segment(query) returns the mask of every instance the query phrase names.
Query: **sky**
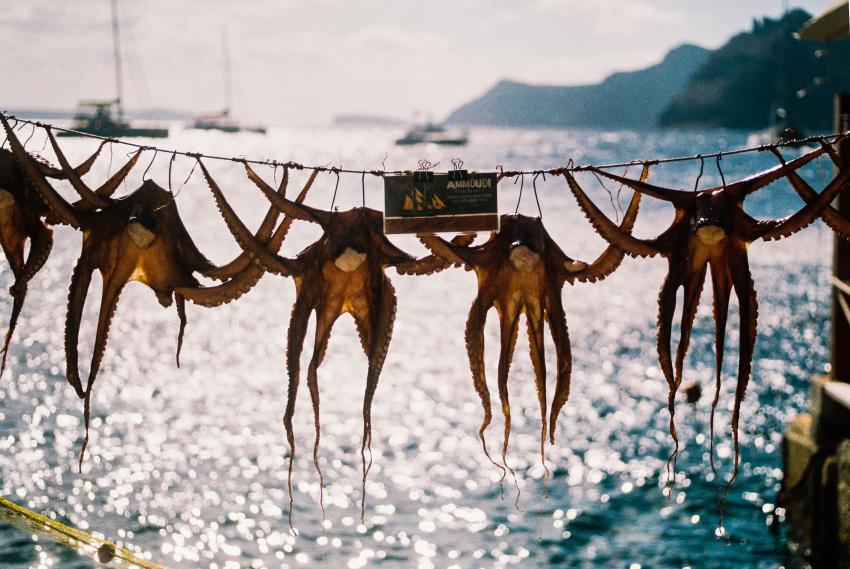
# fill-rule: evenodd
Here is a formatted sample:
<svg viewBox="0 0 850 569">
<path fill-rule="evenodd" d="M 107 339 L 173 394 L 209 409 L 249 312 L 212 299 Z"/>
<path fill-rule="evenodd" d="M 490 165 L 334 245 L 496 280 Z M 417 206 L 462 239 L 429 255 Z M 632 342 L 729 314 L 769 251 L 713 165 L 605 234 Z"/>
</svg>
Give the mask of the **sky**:
<svg viewBox="0 0 850 569">
<path fill-rule="evenodd" d="M 685 42 L 716 48 L 734 34 L 750 29 L 754 18 L 780 16 L 785 2 L 778 0 L 433 0 L 427 2 L 407 0 L 247 0 L 239 2 L 224 0 L 118 0 L 124 59 L 125 107 L 133 109 L 157 107 L 200 113 L 225 107 L 223 36 L 226 27 L 233 78 L 233 114 L 244 121 L 275 125 L 326 125 L 337 114 L 370 114 L 410 119 L 417 113 L 439 119 L 482 94 L 500 79 L 563 85 L 599 82 L 612 72 L 637 69 L 659 62 L 668 50 Z M 115 96 L 109 0 L 0 0 L 0 109 L 72 109 L 81 99 L 103 99 Z M 817 14 L 829 0 L 797 0 L 789 4 Z"/>
</svg>

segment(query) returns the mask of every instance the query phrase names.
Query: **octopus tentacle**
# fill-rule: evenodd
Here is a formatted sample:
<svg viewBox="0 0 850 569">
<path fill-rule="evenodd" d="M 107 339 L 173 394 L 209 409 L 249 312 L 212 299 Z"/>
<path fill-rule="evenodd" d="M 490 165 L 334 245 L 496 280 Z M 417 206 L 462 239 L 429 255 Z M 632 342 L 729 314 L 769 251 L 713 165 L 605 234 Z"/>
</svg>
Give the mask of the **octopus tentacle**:
<svg viewBox="0 0 850 569">
<path fill-rule="evenodd" d="M 331 220 L 332 213 L 307 206 L 303 204 L 296 204 L 282 196 L 278 195 L 260 176 L 256 174 L 246 161 L 244 165 L 249 178 L 262 192 L 271 203 L 283 213 L 299 220 L 312 222 L 320 225 L 325 228 Z M 310 184 L 319 172 L 315 170 L 311 176 Z"/>
<path fill-rule="evenodd" d="M 266 270 L 285 276 L 292 274 L 292 269 L 290 261 L 268 251 L 251 233 L 238 217 L 235 212 L 225 198 L 220 188 L 210 175 L 203 163 L 197 159 L 209 187 L 213 194 L 217 206 L 231 233 L 241 248 L 254 258 L 256 262 L 261 263 Z"/>
<path fill-rule="evenodd" d="M 468 314 L 465 331 L 465 341 L 474 387 L 481 401 L 484 413 L 484 418 L 479 428 L 478 432 L 484 452 L 489 461 L 500 470 L 503 480 L 506 473 L 505 469 L 492 458 L 487 448 L 484 433 L 492 420 L 491 397 L 486 381 L 484 357 L 484 331 L 487 314 L 492 305 L 492 299 L 486 297 L 480 290 Z"/>
<path fill-rule="evenodd" d="M 540 307 L 536 309 L 526 308 L 526 323 L 530 352 L 530 357 L 535 377 L 535 386 L 541 413 L 540 454 L 541 462 L 548 476 L 549 472 L 545 462 L 545 447 L 546 435 L 548 430 L 547 417 L 546 374 L 543 320 L 543 311 Z"/>
<path fill-rule="evenodd" d="M 427 275 L 439 272 L 451 266 L 458 266 L 460 265 L 446 260 L 441 256 L 433 253 L 423 258 L 401 263 L 395 266 L 398 273 L 404 275 Z M 477 234 L 461 234 L 454 237 L 451 241 L 452 244 L 462 247 L 468 247 L 474 240 Z"/>
<path fill-rule="evenodd" d="M 565 177 L 569 187 L 576 199 L 585 216 L 597 232 L 606 240 L 620 250 L 629 255 L 639 257 L 653 257 L 660 252 L 648 241 L 636 238 L 624 232 L 603 213 L 587 196 L 570 173 L 566 172 Z"/>
<path fill-rule="evenodd" d="M 100 311 L 96 333 L 95 342 L 87 383 L 84 395 L 84 418 L 85 434 L 80 453 L 79 462 L 79 469 L 81 473 L 86 448 L 89 441 L 89 435 L 91 400 L 92 388 L 100 367 L 105 351 L 112 319 L 117 308 L 118 299 L 126 280 L 124 279 L 109 278 L 104 280 Z"/>
<path fill-rule="evenodd" d="M 128 279 L 113 274 L 112 277 L 104 279 L 101 302 L 94 346 L 86 389 L 89 391 L 97 376 L 106 349 L 111 322 L 117 309 L 119 297 Z"/>
<path fill-rule="evenodd" d="M 26 284 L 18 294 L 13 296 L 13 304 L 9 324 L 5 335 L 4 344 L 2 350 L 2 358 L 0 362 L 0 376 L 5 370 L 8 352 L 11 340 L 15 330 L 17 322 L 25 300 L 26 290 Z"/>
<path fill-rule="evenodd" d="M 684 293 L 680 333 L 680 338 L 676 353 L 674 383 L 676 391 L 681 384 L 684 362 L 689 346 L 691 333 L 698 307 L 706 275 L 707 263 L 703 261 L 697 267 L 692 267 L 687 279 L 684 284 Z"/>
<path fill-rule="evenodd" d="M 68 298 L 68 307 L 65 328 L 66 377 L 81 399 L 85 397 L 85 393 L 82 387 L 79 371 L 78 360 L 78 344 L 81 319 L 92 275 L 93 269 L 85 264 L 80 260 L 76 265 L 73 271 Z"/>
<path fill-rule="evenodd" d="M 762 222 L 758 224 L 762 229 L 759 236 L 766 241 L 787 237 L 803 229 L 812 223 L 829 205 L 842 190 L 846 188 L 850 179 L 850 170 L 845 170 L 829 183 L 827 187 L 813 200 L 806 200 L 806 205 L 795 213 L 783 219 L 767 222 Z"/>
<path fill-rule="evenodd" d="M 12 130 L 4 116 L 0 116 L 0 120 L 6 132 L 11 148 L 16 160 L 20 165 L 38 195 L 52 212 L 58 217 L 60 221 L 78 229 L 81 227 L 80 213 L 59 194 L 46 180 L 35 161 L 26 151 Z"/>
<path fill-rule="evenodd" d="M 372 431 L 371 420 L 371 409 L 379 378 L 385 361 L 392 335 L 396 315 L 397 299 L 394 288 L 388 278 L 384 277 L 379 302 L 373 314 L 374 323 L 368 358 L 369 362 L 363 406 L 364 433 L 361 446 L 362 484 L 361 521 L 365 518 L 366 478 L 371 468 L 372 461 L 371 454 Z M 370 456 L 368 466 L 365 460 L 365 454 L 368 450 Z"/>
<path fill-rule="evenodd" d="M 114 202 L 108 197 L 114 192 L 136 164 L 142 152 L 141 148 L 137 150 L 124 166 L 123 166 L 101 186 L 96 190 L 91 190 L 70 165 L 52 133 L 51 129 L 46 129 L 48 137 L 61 166 L 63 175 L 70 183 L 74 189 L 89 206 L 100 208 L 107 207 Z"/>
<path fill-rule="evenodd" d="M 213 307 L 234 301 L 251 290 L 259 281 L 265 272 L 263 268 L 255 264 L 251 264 L 247 254 L 243 254 L 230 264 L 233 270 L 239 270 L 229 280 L 217 286 L 205 287 L 178 288 L 177 291 L 192 302 L 207 307 Z M 294 220 L 286 215 L 279 225 L 269 237 L 265 233 L 265 229 L 263 224 L 257 232 L 258 239 L 266 238 L 265 248 L 273 254 L 279 251 Z M 301 203 L 306 197 L 312 183 L 309 180 L 296 199 L 296 203 Z M 303 270 L 302 263 L 296 259 L 289 262 L 294 274 L 301 274 Z M 240 259 L 244 259 L 244 267 L 239 269 Z M 216 276 L 224 276 L 227 272 L 223 270 Z M 285 186 L 283 181 L 281 187 L 285 193 Z"/>
<path fill-rule="evenodd" d="M 2 351 L 2 361 L 0 361 L 0 374 L 4 373 L 10 342 L 15 330 L 20 313 L 24 304 L 29 282 L 43 265 L 46 261 L 52 248 L 52 231 L 49 227 L 39 224 L 36 231 L 31 238 L 30 252 L 25 263 L 21 267 L 17 256 L 10 257 L 7 252 L 7 258 L 16 260 L 10 263 L 16 276 L 15 282 L 10 291 L 13 297 L 13 305 Z"/>
<path fill-rule="evenodd" d="M 736 263 L 732 264 L 732 272 L 733 286 L 739 301 L 740 319 L 739 359 L 738 374 L 731 423 L 734 448 L 734 460 L 732 474 L 724 489 L 721 511 L 727 500 L 729 490 L 737 475 L 740 461 L 739 432 L 739 420 L 741 407 L 751 374 L 752 360 L 757 333 L 758 306 L 754 284 L 745 255 L 737 255 Z"/>
<path fill-rule="evenodd" d="M 549 433 L 550 443 L 553 444 L 557 425 L 557 419 L 569 396 L 572 365 L 571 347 L 566 317 L 560 293 L 550 295 L 546 313 L 546 317 L 556 352 L 557 374 L 549 421 L 550 429 Z"/>
<path fill-rule="evenodd" d="M 43 266 L 46 262 L 52 249 L 53 243 L 53 232 L 51 228 L 40 223 L 31 237 L 30 248 L 29 254 L 20 274 L 12 288 L 13 295 L 21 285 L 26 286 Z"/>
<path fill-rule="evenodd" d="M 711 405 L 710 422 L 710 462 L 713 474 L 717 475 L 714 457 L 714 422 L 717 406 L 719 402 L 724 354 L 726 326 L 732 282 L 732 278 L 728 266 L 722 266 L 715 263 L 710 263 L 713 293 L 713 313 L 715 324 L 715 394 Z"/>
<path fill-rule="evenodd" d="M 501 452 L 502 463 L 515 478 L 514 470 L 506 464 L 506 456 L 511 428 L 511 414 L 507 382 L 518 333 L 519 310 L 517 306 L 498 307 L 500 319 L 501 336 L 500 341 L 501 345 L 497 377 L 498 389 L 504 420 L 504 434 Z"/>
<path fill-rule="evenodd" d="M 292 491 L 292 474 L 294 462 L 294 450 L 295 444 L 292 420 L 294 416 L 295 405 L 300 378 L 300 358 L 307 329 L 307 324 L 313 307 L 302 295 L 297 295 L 291 314 L 287 335 L 286 358 L 288 381 L 288 391 L 286 407 L 283 421 L 290 450 L 287 481 L 289 497 L 289 509 L 288 516 L 290 529 L 294 529 L 292 525 L 293 496 Z"/>
<path fill-rule="evenodd" d="M 677 431 L 675 425 L 675 398 L 676 386 L 672 363 L 671 346 L 672 321 L 676 306 L 676 292 L 681 284 L 679 275 L 674 273 L 671 264 L 671 269 L 664 281 L 660 290 L 658 299 L 659 309 L 657 320 L 658 331 L 657 336 L 657 348 L 660 366 L 669 388 L 668 399 L 668 408 L 670 417 L 669 426 L 674 443 L 674 449 L 668 460 L 668 478 L 670 466 L 674 465 L 679 451 L 679 443 Z"/>
<path fill-rule="evenodd" d="M 647 196 L 671 203 L 677 208 L 685 208 L 690 206 L 694 200 L 696 195 L 693 191 L 676 190 L 657 186 L 647 183 L 644 178 L 644 173 L 648 172 L 645 167 L 640 180 L 636 180 L 629 178 L 617 175 L 595 167 L 591 167 L 590 171 L 615 181 Z"/>
<path fill-rule="evenodd" d="M 7 223 L 5 219 L 0 222 L 0 243 L 4 252 L 15 279 L 14 283 L 10 289 L 10 293 L 13 298 L 13 304 L 8 328 L 6 333 L 0 366 L 0 375 L 5 369 L 8 349 L 18 318 L 23 306 L 27 290 L 29 278 L 24 279 L 25 268 L 24 249 L 26 238 L 25 234 L 17 230 L 17 225 L 14 221 Z M 27 261 L 33 258 L 33 253 L 31 252 Z"/>
<path fill-rule="evenodd" d="M 200 271 L 205 277 L 221 280 L 232 278 L 246 270 L 252 263 L 249 255 L 244 252 L 227 264 Z M 272 235 L 280 212 L 276 209 L 269 209 L 266 213 L 255 235 L 256 239 L 265 245 Z M 277 191 L 281 195 L 285 195 L 288 184 L 289 176 L 289 169 L 285 168 L 281 183 Z M 302 194 L 306 193 L 302 190 Z M 303 199 L 295 201 L 303 201 Z"/>
<path fill-rule="evenodd" d="M 318 453 L 320 442 L 320 395 L 318 385 L 317 371 L 319 366 L 324 358 L 333 325 L 339 313 L 317 312 L 316 326 L 314 342 L 313 353 L 308 367 L 307 380 L 314 416 L 315 436 L 313 450 L 313 463 L 319 476 L 320 486 L 320 504 L 324 518 L 324 506 L 323 499 L 324 481 L 322 471 L 318 459 Z"/>
<path fill-rule="evenodd" d="M 829 150 L 822 146 L 822 147 L 801 156 L 772 168 L 745 178 L 727 186 L 725 189 L 738 199 L 742 199 L 756 191 L 782 178 L 802 167 Z"/>
<path fill-rule="evenodd" d="M 109 141 L 103 140 L 93 154 L 91 155 L 83 162 L 72 171 L 78 176 L 82 176 L 88 173 L 105 145 Z M 37 162 L 38 169 L 44 176 L 56 179 L 65 179 L 66 175 L 62 170 L 41 162 Z"/>
<path fill-rule="evenodd" d="M 684 290 L 680 331 L 680 338 L 677 348 L 674 369 L 674 380 L 669 392 L 668 406 L 671 420 L 671 432 L 675 432 L 675 427 L 673 422 L 675 402 L 675 398 L 682 381 L 684 361 L 689 347 L 691 333 L 703 288 L 707 266 L 706 262 L 702 261 L 698 266 L 692 267 L 683 286 Z M 676 439 L 676 448 L 671 457 L 671 466 L 674 477 L 678 455 L 678 439 Z"/>
<path fill-rule="evenodd" d="M 263 268 L 255 266 L 249 266 L 240 274 L 223 283 L 214 286 L 202 287 L 177 287 L 175 292 L 195 304 L 206 307 L 215 307 L 232 302 L 250 291 L 259 281 L 265 273 Z"/>
<path fill-rule="evenodd" d="M 574 278 L 580 282 L 595 282 L 605 278 L 616 270 L 622 262 L 624 256 L 624 252 L 610 244 L 600 256 L 584 269 L 575 274 Z M 638 192 L 634 192 L 627 210 L 619 227 L 621 230 L 630 234 L 634 226 L 639 209 L 642 194 Z M 574 276 L 567 271 L 567 278 L 570 279 Z M 648 169 L 641 179 L 644 180 L 648 175 Z"/>
<path fill-rule="evenodd" d="M 433 254 L 442 259 L 446 262 L 456 266 L 462 265 L 468 268 L 472 260 L 466 248 L 455 247 L 444 239 L 436 235 L 430 234 L 429 235 L 421 234 L 417 236 L 422 244 Z"/>
<path fill-rule="evenodd" d="M 174 298 L 179 321 L 179 328 L 176 353 L 176 364 L 179 369 L 180 365 L 180 356 L 182 348 L 185 329 L 187 324 L 187 320 L 185 306 L 185 298 L 179 293 L 175 293 Z"/>
<path fill-rule="evenodd" d="M 850 239 L 850 221 L 844 217 L 832 206 L 826 206 L 821 213 L 821 217 L 826 224 L 835 232 L 845 239 Z M 819 194 L 795 172 L 790 172 L 787 177 L 792 186 L 796 192 L 805 202 L 809 203 L 817 199 Z M 781 155 L 774 149 L 780 160 L 784 161 Z"/>
</svg>

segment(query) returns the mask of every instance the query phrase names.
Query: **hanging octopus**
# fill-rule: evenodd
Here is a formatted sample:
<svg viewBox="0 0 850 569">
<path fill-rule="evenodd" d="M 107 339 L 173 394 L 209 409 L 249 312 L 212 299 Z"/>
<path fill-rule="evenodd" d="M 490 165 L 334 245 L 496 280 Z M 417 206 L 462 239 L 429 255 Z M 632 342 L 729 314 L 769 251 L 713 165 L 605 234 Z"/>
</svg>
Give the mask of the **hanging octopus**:
<svg viewBox="0 0 850 569">
<path fill-rule="evenodd" d="M 711 418 L 711 464 L 714 471 L 713 441 L 714 414 L 719 398 L 727 316 L 730 294 L 733 288 L 738 299 L 741 327 L 737 384 L 731 422 L 735 452 L 733 473 L 725 488 L 724 499 L 738 471 L 739 459 L 738 427 L 741 405 L 749 379 L 756 335 L 757 305 L 753 281 L 749 268 L 747 246 L 758 239 L 771 240 L 789 236 L 809 225 L 838 194 L 847 183 L 850 172 L 842 172 L 819 194 L 796 213 L 780 220 L 758 221 L 744 212 L 743 203 L 748 195 L 795 171 L 828 150 L 825 146 L 777 167 L 727 185 L 695 192 L 668 189 L 611 174 L 596 168 L 590 168 L 595 174 L 607 177 L 646 195 L 671 203 L 675 209 L 675 217 L 670 227 L 655 239 L 647 240 L 634 237 L 620 230 L 598 209 L 582 190 L 570 172 L 565 173 L 568 185 L 591 224 L 603 237 L 619 249 L 632 256 L 651 257 L 659 254 L 668 259 L 669 269 L 659 295 L 658 334 L 657 348 L 661 367 L 669 386 L 668 406 L 670 417 L 670 429 L 675 446 L 668 463 L 674 470 L 679 444 L 674 419 L 676 392 L 682 380 L 682 368 L 707 269 L 710 268 L 713 287 L 716 355 L 715 374 L 716 383 Z M 676 303 L 676 292 L 681 286 L 684 290 L 679 342 L 674 365 L 671 356 L 671 332 Z"/>
<path fill-rule="evenodd" d="M 2 360 L 0 364 L 0 375 L 5 369 L 8 350 L 19 316 L 24 304 L 29 282 L 46 262 L 52 248 L 52 230 L 47 219 L 48 209 L 30 184 L 26 175 L 10 150 L 0 149 L 0 242 L 15 279 L 10 291 L 13 301 L 12 311 L 2 350 Z M 32 157 L 27 158 L 42 176 L 57 179 L 66 179 L 67 175 L 62 171 Z M 77 176 L 82 176 L 88 172 L 102 149 L 104 142 L 92 155 L 75 169 L 67 168 Z M 24 250 L 27 239 L 31 242 L 25 259 Z"/>
<path fill-rule="evenodd" d="M 427 274 L 447 268 L 448 264 L 432 255 L 418 260 L 397 248 L 384 236 L 382 213 L 362 206 L 343 212 L 321 210 L 291 202 L 275 191 L 254 172 L 246 162 L 245 167 L 249 177 L 279 210 L 293 218 L 318 224 L 325 231 L 321 238 L 292 258 L 281 257 L 252 236 L 233 211 L 220 188 L 202 163 L 201 168 L 226 224 L 239 245 L 268 271 L 283 276 L 291 276 L 295 281 L 296 295 L 287 335 L 286 359 L 289 382 L 287 403 L 283 421 L 290 450 L 288 476 L 290 527 L 293 501 L 291 481 L 294 458 L 294 435 L 292 422 L 300 376 L 300 359 L 310 315 L 316 312 L 316 324 L 312 358 L 308 366 L 307 379 L 314 415 L 315 434 L 313 461 L 319 475 L 321 489 L 324 484 L 318 457 L 320 438 L 319 394 L 317 371 L 324 357 L 333 325 L 342 314 L 349 313 L 354 318 L 362 348 L 369 361 L 363 409 L 364 430 L 361 451 L 364 499 L 361 503 L 361 518 L 365 507 L 365 482 L 369 468 L 366 463 L 366 451 L 371 448 L 371 407 L 391 337 L 396 309 L 396 293 L 383 269 L 394 266 L 400 274 Z"/>
<path fill-rule="evenodd" d="M 177 366 L 186 324 L 185 296 L 200 304 L 213 305 L 228 302 L 247 292 L 258 279 L 251 267 L 250 257 L 243 254 L 224 267 L 215 267 L 197 248 L 179 216 L 173 194 L 149 180 L 129 195 L 115 200 L 102 195 L 103 207 L 96 211 L 70 204 L 50 186 L 35 167 L 11 132 L 7 129 L 16 157 L 52 212 L 64 222 L 83 231 L 82 252 L 74 269 L 70 288 L 65 335 L 67 379 L 84 403 L 85 436 L 80 455 L 80 467 L 88 441 L 91 392 L 105 352 L 110 325 L 123 287 L 130 281 L 139 281 L 153 290 L 161 304 L 166 307 L 175 302 L 180 323 L 177 345 Z M 82 384 L 78 368 L 78 343 L 81 320 L 92 273 L 96 270 L 102 274 L 103 288 L 93 353 L 85 389 Z M 279 213 L 271 206 L 256 236 L 261 243 L 281 237 L 282 230 L 270 235 Z M 211 278 L 230 279 L 217 287 L 201 287 L 194 275 L 195 271 Z M 81 192 L 85 201 L 89 198 L 91 190 L 87 188 Z M 79 192 L 84 184 L 78 180 L 72 184 Z"/>
<path fill-rule="evenodd" d="M 556 351 L 557 367 L 556 382 L 548 426 L 549 440 L 554 445 L 557 418 L 569 395 L 572 362 L 569 335 L 561 295 L 564 282 L 593 282 L 604 279 L 616 269 L 622 261 L 623 253 L 611 245 L 591 264 L 569 258 L 548 234 L 541 219 L 516 215 L 501 215 L 500 230 L 479 246 L 458 245 L 433 235 L 420 236 L 420 240 L 435 254 L 449 263 L 461 264 L 468 270 L 475 270 L 478 282 L 478 293 L 467 318 L 465 337 L 473 383 L 483 406 L 484 418 L 478 432 L 486 457 L 504 472 L 504 468 L 493 460 L 487 450 L 484 434 L 492 419 L 490 395 L 485 376 L 484 357 L 484 330 L 487 314 L 494 307 L 499 315 L 501 335 L 501 348 L 498 366 L 498 391 L 505 423 L 501 453 L 502 463 L 507 469 L 506 455 L 511 427 L 511 412 L 508 395 L 507 382 L 518 332 L 519 316 L 525 313 L 535 385 L 541 412 L 540 454 L 545 466 L 544 449 L 547 427 L 547 407 L 544 338 L 544 322 L 548 322 Z M 620 227 L 623 232 L 631 232 L 639 209 L 640 195 L 635 193 Z M 648 168 L 644 168 L 642 179 L 648 177 Z"/>
</svg>

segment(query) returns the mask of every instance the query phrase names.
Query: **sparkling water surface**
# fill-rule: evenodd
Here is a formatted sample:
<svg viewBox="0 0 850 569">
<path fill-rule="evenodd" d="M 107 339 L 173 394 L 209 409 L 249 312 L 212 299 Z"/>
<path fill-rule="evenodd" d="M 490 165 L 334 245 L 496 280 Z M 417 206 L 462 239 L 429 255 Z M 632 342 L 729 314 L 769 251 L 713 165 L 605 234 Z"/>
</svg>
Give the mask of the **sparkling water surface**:
<svg viewBox="0 0 850 569">
<path fill-rule="evenodd" d="M 571 395 L 559 418 L 556 445 L 546 447 L 547 478 L 538 453 L 540 418 L 525 334 L 520 334 L 509 382 L 514 425 L 507 460 L 517 476 L 504 479 L 483 453 L 477 434 L 483 411 L 472 385 L 464 343 L 464 320 L 477 288 L 474 274 L 456 268 L 428 277 L 400 276 L 388 270 L 400 298 L 394 334 L 373 407 L 373 466 L 368 478 L 365 521 L 360 520 L 362 401 L 367 367 L 351 317 L 337 321 L 320 372 L 324 514 L 320 506 L 318 476 L 312 464 L 313 418 L 307 388 L 301 388 L 295 412 L 294 536 L 288 526 L 287 466 L 289 453 L 281 420 L 286 399 L 285 338 L 295 291 L 292 280 L 267 274 L 247 296 L 215 310 L 188 305 L 189 322 L 179 370 L 174 361 L 178 323 L 175 308 L 163 309 L 148 288 L 132 282 L 123 293 L 93 397 L 91 440 L 81 474 L 76 467 L 83 433 L 82 405 L 65 379 L 63 332 L 70 273 L 80 248 L 80 235 L 69 228 L 56 228 L 54 252 L 31 286 L 0 386 L 0 494 L 37 511 L 128 546 L 157 563 L 176 568 L 390 567 L 777 567 L 787 562 L 782 539 L 766 525 L 781 479 L 780 440 L 787 421 L 805 409 L 810 375 L 826 370 L 831 233 L 820 222 L 785 241 L 753 244 L 749 254 L 759 300 L 759 331 L 752 377 L 741 416 L 741 470 L 730 492 L 724 523 L 727 536 L 718 538 L 718 497 L 731 471 L 734 452 L 729 427 L 737 367 L 738 305 L 732 300 L 717 428 L 718 480 L 710 469 L 708 425 L 713 388 L 713 325 L 709 278 L 694 328 L 684 379 L 704 385 L 703 398 L 692 408 L 680 397 L 677 416 L 682 448 L 674 490 L 664 489 L 665 463 L 673 445 L 668 431 L 667 390 L 655 352 L 657 293 L 667 268 L 664 259 L 626 259 L 618 271 L 601 283 L 566 285 L 563 292 L 574 360 Z M 746 134 L 730 132 L 634 132 L 475 129 L 466 148 L 394 147 L 395 130 L 361 128 L 271 129 L 267 136 L 175 130 L 162 146 L 203 152 L 372 169 L 414 169 L 420 157 L 447 167 L 459 155 L 469 169 L 554 167 L 567 161 L 598 163 L 689 154 L 745 145 Z M 606 247 L 579 211 L 562 178 L 539 177 L 536 184 L 546 228 L 568 255 L 590 262 Z M 176 197 L 179 211 L 202 252 L 221 264 L 239 253 L 197 169 Z M 95 567 L 97 562 L 0 523 L 0 567 Z M 255 227 L 269 205 L 236 164 L 208 161 L 209 168 L 248 225 Z M 760 219 L 788 215 L 802 204 L 783 181 L 749 198 L 746 209 Z M 672 207 L 645 198 L 635 231 L 640 236 L 653 237 L 672 220 Z M 700 162 L 654 167 L 650 180 L 673 187 L 692 189 Z M 768 152 L 725 158 L 720 165 L 728 181 L 775 164 Z M 83 374 L 87 373 L 99 298 L 99 277 L 94 277 L 80 341 Z M 579 180 L 608 215 L 617 216 L 617 184 L 607 183 L 608 195 L 590 175 Z M 486 369 L 494 398 L 499 321 L 492 311 L 486 329 Z M 316 227 L 296 221 L 282 251 L 292 256 L 321 234 Z M 361 177 L 341 176 L 336 204 L 344 209 L 361 203 Z M 321 173 L 307 203 L 330 208 L 336 176 Z M 515 211 L 520 181 L 504 180 L 500 186 L 500 211 Z M 806 168 L 805 177 L 820 190 L 832 171 L 825 159 Z M 91 140 L 63 139 L 61 145 L 76 162 L 93 149 Z M 169 156 L 158 155 L 146 175 L 167 187 Z M 498 404 L 487 435 L 489 449 L 500 448 L 502 424 Z M 170 173 L 175 191 L 189 175 L 193 163 L 180 157 Z M 366 204 L 382 208 L 381 181 L 366 177 Z M 521 213 L 537 214 L 531 176 L 525 177 Z M 86 179 L 96 186 L 111 165 L 106 151 Z M 721 182 L 714 160 L 706 160 L 700 188 Z M 151 154 L 135 168 L 121 193 L 138 187 Z M 550 400 L 554 382 L 554 349 L 547 331 L 546 348 Z M 391 238 L 414 255 L 426 250 L 412 237 Z M 111 171 L 124 162 L 128 148 L 113 147 Z M 302 356 L 302 371 L 311 355 L 312 322 Z M 5 291 L 13 280 L 4 262 L 0 282 Z M 40 152 L 44 139 L 37 132 L 27 149 Z M 8 294 L 0 295 L 4 321 L 12 305 Z M 290 195 L 307 177 L 296 172 Z M 624 210 L 631 193 L 624 189 L 618 199 Z M 276 173 L 260 168 L 270 182 Z"/>
</svg>

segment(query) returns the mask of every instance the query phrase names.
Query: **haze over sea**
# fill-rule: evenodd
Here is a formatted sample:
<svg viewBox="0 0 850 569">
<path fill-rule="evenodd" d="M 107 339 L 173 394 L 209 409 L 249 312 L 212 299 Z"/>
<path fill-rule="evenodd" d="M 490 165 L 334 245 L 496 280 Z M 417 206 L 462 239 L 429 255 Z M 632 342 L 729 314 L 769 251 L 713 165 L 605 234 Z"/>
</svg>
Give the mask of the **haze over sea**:
<svg viewBox="0 0 850 569">
<path fill-rule="evenodd" d="M 693 409 L 680 398 L 677 416 L 682 448 L 675 488 L 668 498 L 663 482 L 666 459 L 672 448 L 666 405 L 667 389 L 655 352 L 657 293 L 667 268 L 664 259 L 626 259 L 618 271 L 601 283 L 564 287 L 574 362 L 571 396 L 561 415 L 555 446 L 547 447 L 548 482 L 538 456 L 539 414 L 525 334 L 520 334 L 509 382 L 514 425 L 508 457 L 518 479 L 505 478 L 501 498 L 498 471 L 485 457 L 476 433 L 483 413 L 472 384 L 464 343 L 464 322 L 476 289 L 475 275 L 457 268 L 429 277 L 403 277 L 388 269 L 399 296 L 395 330 L 373 407 L 373 464 L 368 480 L 365 525 L 360 525 L 360 448 L 366 364 L 351 318 L 338 320 L 320 374 L 325 520 L 320 509 L 318 477 L 312 465 L 313 419 L 307 388 L 300 389 L 295 419 L 294 523 L 301 535 L 288 533 L 286 484 L 288 453 L 281 420 L 286 399 L 285 338 L 295 289 L 291 280 L 267 274 L 245 298 L 214 310 L 191 306 L 180 370 L 173 363 L 178 325 L 175 308 L 162 309 L 148 288 L 132 283 L 123 293 L 94 395 L 91 440 L 81 475 L 76 466 L 82 435 L 82 406 L 64 377 L 63 330 L 70 273 L 80 248 L 80 234 L 57 227 L 53 255 L 32 283 L 0 388 L 0 494 L 70 524 L 140 548 L 155 562 L 175 568 L 386 567 L 776 567 L 784 562 L 783 541 L 765 525 L 780 482 L 780 441 L 786 422 L 805 408 L 810 375 L 826 370 L 831 234 L 819 223 L 782 242 L 756 243 L 749 249 L 761 316 L 752 377 L 741 415 L 741 471 L 730 492 L 724 524 L 729 538 L 717 538 L 719 494 L 734 460 L 729 425 L 737 367 L 737 302 L 731 307 L 716 441 L 721 481 L 713 477 L 708 461 L 714 354 L 709 278 L 694 328 L 684 381 L 703 384 L 704 396 Z M 468 147 L 394 147 L 395 129 L 282 129 L 264 136 L 176 130 L 160 146 L 184 150 L 370 169 L 402 169 L 415 169 L 419 157 L 438 163 L 443 171 L 457 155 L 473 170 L 551 167 L 574 161 L 598 163 L 693 154 L 745 145 L 746 133 L 713 131 L 473 130 Z M 563 179 L 548 177 L 536 183 L 546 227 L 568 255 L 590 262 L 606 247 L 581 214 Z M 182 217 L 201 250 L 216 262 L 225 263 L 238 253 L 197 170 L 176 199 Z M 0 567 L 95 567 L 97 563 L 0 523 Z M 269 205 L 236 163 L 206 162 L 245 222 L 255 228 Z M 773 218 L 793 212 L 802 204 L 783 181 L 750 197 L 746 209 L 758 218 Z M 649 238 L 666 228 L 673 216 L 670 206 L 644 198 L 635 233 Z M 651 182 L 692 189 L 699 161 L 652 168 Z M 775 165 L 769 152 L 724 158 L 726 181 Z M 80 361 L 89 360 L 100 287 L 96 276 L 86 307 Z M 486 330 L 486 370 L 494 398 L 499 322 L 492 312 Z M 319 229 L 296 221 L 283 250 L 292 256 L 320 235 Z M 360 204 L 360 176 L 342 176 L 336 205 L 345 208 Z M 322 173 L 307 202 L 329 209 L 336 178 Z M 608 215 L 616 216 L 609 196 L 590 175 L 580 177 L 585 189 Z M 506 179 L 500 186 L 500 211 L 513 213 L 520 185 Z M 60 142 L 76 163 L 93 150 L 93 141 L 66 138 Z M 832 170 L 826 159 L 805 169 L 805 177 L 819 190 Z M 381 180 L 366 177 L 366 205 L 383 208 Z M 147 175 L 166 187 L 169 156 L 159 154 Z M 498 405 L 487 436 L 490 450 L 498 448 L 503 430 Z M 177 159 L 172 175 L 175 190 L 193 168 L 189 159 Z M 106 151 L 86 178 L 93 184 L 105 178 L 110 154 Z M 706 162 L 700 188 L 720 183 L 714 160 Z M 529 176 L 519 211 L 537 214 Z M 546 332 L 549 395 L 554 384 L 554 346 Z M 139 161 L 123 192 L 138 186 L 150 156 Z M 392 239 L 414 255 L 426 252 L 413 237 Z M 111 171 L 124 163 L 127 149 L 115 145 Z M 302 370 L 311 355 L 312 323 L 302 358 Z M 36 132 L 27 149 L 39 151 L 45 140 Z M 7 319 L 11 298 L 2 294 L 0 314 Z M 0 278 L 3 291 L 12 283 L 5 263 Z M 293 174 L 290 197 L 307 176 Z M 631 193 L 624 189 L 619 200 L 624 210 Z"/>
</svg>

